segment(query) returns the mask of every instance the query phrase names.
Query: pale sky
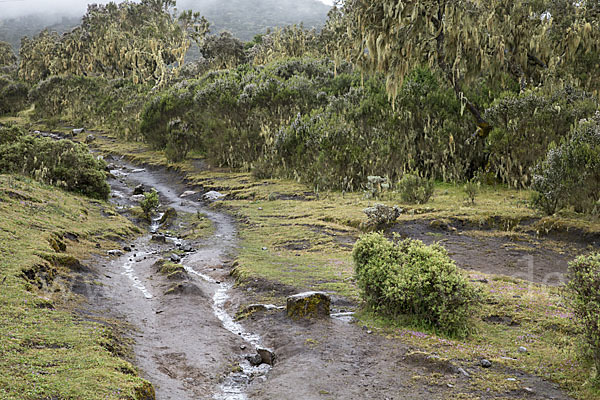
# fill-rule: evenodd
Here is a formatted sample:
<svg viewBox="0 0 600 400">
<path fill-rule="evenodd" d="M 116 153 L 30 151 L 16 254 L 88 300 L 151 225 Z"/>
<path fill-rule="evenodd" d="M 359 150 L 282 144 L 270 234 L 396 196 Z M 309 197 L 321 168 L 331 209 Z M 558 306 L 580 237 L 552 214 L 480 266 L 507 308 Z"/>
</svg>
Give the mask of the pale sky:
<svg viewBox="0 0 600 400">
<path fill-rule="evenodd" d="M 0 0 L 0 19 L 32 14 L 64 15 L 75 16 L 79 16 L 84 14 L 87 8 L 87 3 L 95 3 L 104 4 L 109 2 L 109 0 L 59 0 L 55 1 L 49 0 Z M 333 5 L 333 0 L 318 0 L 327 5 Z M 185 1 L 178 1 L 178 3 L 184 3 Z"/>
</svg>

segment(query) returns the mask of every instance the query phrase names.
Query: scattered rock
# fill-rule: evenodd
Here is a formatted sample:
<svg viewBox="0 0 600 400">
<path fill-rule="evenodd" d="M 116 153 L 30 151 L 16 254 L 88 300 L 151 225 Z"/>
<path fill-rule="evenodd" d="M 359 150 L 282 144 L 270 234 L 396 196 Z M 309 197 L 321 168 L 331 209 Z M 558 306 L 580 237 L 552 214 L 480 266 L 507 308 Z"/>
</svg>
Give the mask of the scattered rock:
<svg viewBox="0 0 600 400">
<path fill-rule="evenodd" d="M 458 367 L 457 369 L 457 373 L 461 374 L 466 377 L 470 377 L 470 374 L 465 370 L 461 367 Z"/>
<path fill-rule="evenodd" d="M 145 172 L 145 169 L 143 168 L 141 169 L 135 169 L 131 172 L 134 173 L 138 173 Z"/>
<path fill-rule="evenodd" d="M 172 255 L 171 253 L 170 260 L 175 263 L 179 263 L 181 261 L 181 257 L 178 255 L 173 253 Z"/>
<path fill-rule="evenodd" d="M 518 352 L 521 353 L 527 353 L 528 351 L 526 347 L 522 346 L 521 345 L 518 349 Z"/>
<path fill-rule="evenodd" d="M 245 350 L 246 349 L 246 345 L 242 344 L 241 346 L 240 344 L 240 350 Z"/>
<path fill-rule="evenodd" d="M 151 241 L 162 243 L 166 243 L 166 236 L 165 236 L 161 234 L 156 234 L 152 235 Z"/>
<path fill-rule="evenodd" d="M 203 196 L 205 200 L 212 201 L 216 201 L 221 199 L 227 195 L 225 195 L 216 191 L 210 191 L 206 193 Z"/>
<path fill-rule="evenodd" d="M 76 136 L 85 132 L 85 129 L 83 128 L 75 128 L 77 129 L 72 129 L 72 135 L 75 136 Z"/>
<path fill-rule="evenodd" d="M 92 143 L 96 139 L 94 135 L 90 134 L 86 137 L 85 142 L 87 144 Z"/>
<path fill-rule="evenodd" d="M 147 191 L 144 185 L 142 184 L 140 184 L 134 188 L 133 195 L 142 195 Z"/>
<path fill-rule="evenodd" d="M 265 348 L 257 348 L 257 352 L 260 356 L 261 358 L 261 362 L 269 365 L 273 366 L 276 358 L 275 354 L 272 351 Z"/>
<path fill-rule="evenodd" d="M 188 252 L 188 253 L 193 251 L 193 249 L 191 245 L 187 244 L 186 244 L 181 247 L 181 248 L 184 252 Z"/>
<path fill-rule="evenodd" d="M 328 318 L 330 314 L 330 298 L 326 293 L 320 292 L 305 292 L 288 297 L 286 303 L 286 308 L 288 317 L 295 318 Z"/>
<path fill-rule="evenodd" d="M 267 247 L 262 247 L 262 250 L 265 251 L 267 250 Z"/>
<path fill-rule="evenodd" d="M 110 256 L 122 256 L 124 254 L 123 251 L 119 250 L 108 250 L 107 253 Z"/>
<path fill-rule="evenodd" d="M 485 359 L 481 359 L 480 362 L 481 367 L 485 368 L 489 368 L 493 365 L 492 364 L 489 360 Z"/>
<path fill-rule="evenodd" d="M 258 354 L 246 355 L 245 357 L 248 362 L 253 366 L 257 366 L 261 364 L 262 363 L 262 359 L 261 355 L 257 353 Z"/>
<path fill-rule="evenodd" d="M 123 249 L 123 251 L 128 252 L 132 251 L 131 247 L 128 246 L 124 246 Z"/>
<path fill-rule="evenodd" d="M 197 193 L 194 191 L 188 191 L 190 190 L 186 191 L 180 195 L 180 198 L 183 198 L 191 196 Z"/>
</svg>

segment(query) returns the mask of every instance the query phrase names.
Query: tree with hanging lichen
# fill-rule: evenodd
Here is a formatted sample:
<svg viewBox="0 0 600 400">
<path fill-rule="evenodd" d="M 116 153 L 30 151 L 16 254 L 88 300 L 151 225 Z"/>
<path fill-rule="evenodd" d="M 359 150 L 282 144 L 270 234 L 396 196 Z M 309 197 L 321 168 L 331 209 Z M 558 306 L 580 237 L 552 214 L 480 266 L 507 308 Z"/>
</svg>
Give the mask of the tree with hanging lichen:
<svg viewBox="0 0 600 400">
<path fill-rule="evenodd" d="M 28 81 L 36 82 L 52 75 L 101 76 L 107 78 L 129 77 L 136 83 L 152 82 L 158 85 L 165 84 L 173 68 L 175 74 L 183 64 L 185 56 L 192 40 L 198 43 L 208 31 L 208 22 L 197 13 L 185 12 L 178 17 L 171 11 L 175 5 L 174 0 L 143 0 L 139 3 L 125 2 L 118 4 L 112 2 L 105 5 L 90 5 L 80 25 L 68 33 L 61 36 L 45 31 L 33 38 L 23 38 L 20 53 L 21 57 L 19 73 L 21 78 Z"/>
<path fill-rule="evenodd" d="M 487 136 L 492 127 L 484 117 L 480 106 L 466 96 L 470 84 L 482 79 L 492 80 L 499 83 L 517 80 L 523 86 L 549 82 L 560 84 L 565 82 L 582 84 L 586 89 L 598 92 L 598 78 L 588 76 L 594 63 L 589 61 L 586 75 L 577 70 L 577 61 L 598 53 L 600 46 L 600 20 L 597 16 L 600 8 L 597 1 L 542 0 L 529 1 L 520 0 L 347 0 L 343 10 L 355 28 L 351 31 L 354 48 L 353 59 L 370 70 L 382 71 L 387 77 L 387 90 L 392 100 L 396 97 L 404 79 L 414 68 L 425 65 L 440 72 L 454 90 L 464 109 L 474 116 L 480 135 Z"/>
<path fill-rule="evenodd" d="M 0 42 L 0 67 L 9 66 L 11 66 L 16 63 L 17 59 L 9 43 L 1 41 Z"/>
</svg>

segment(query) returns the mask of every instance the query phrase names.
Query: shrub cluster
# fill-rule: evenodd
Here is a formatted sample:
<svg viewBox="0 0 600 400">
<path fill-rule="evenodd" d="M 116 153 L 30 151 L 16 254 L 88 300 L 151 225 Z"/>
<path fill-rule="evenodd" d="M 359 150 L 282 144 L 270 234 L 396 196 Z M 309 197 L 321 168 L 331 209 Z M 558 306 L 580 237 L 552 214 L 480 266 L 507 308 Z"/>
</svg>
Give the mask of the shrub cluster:
<svg viewBox="0 0 600 400">
<path fill-rule="evenodd" d="M 449 334 L 465 334 L 468 330 L 468 322 L 473 306 L 479 298 L 476 290 L 448 256 L 444 248 L 438 245 L 426 246 L 421 241 L 408 239 L 397 243 L 392 243 L 379 233 L 363 235 L 354 246 L 353 255 L 357 280 L 364 300 L 377 311 L 393 316 L 406 315 L 414 317 L 419 321 Z"/>
<path fill-rule="evenodd" d="M 552 214 L 563 207 L 572 207 L 577 212 L 600 213 L 600 112 L 597 112 L 594 117 L 580 122 L 570 138 L 562 140 L 561 145 L 552 145 L 548 151 L 546 158 L 537 165 L 533 179 L 532 188 L 537 192 L 534 198 L 534 204 L 547 213 Z"/>
<path fill-rule="evenodd" d="M 23 131 L 14 127 L 0 127 L 0 173 L 16 173 L 26 175 L 45 183 L 53 185 L 97 199 L 107 199 L 110 192 L 110 189 L 106 181 L 105 162 L 97 159 L 89 153 L 87 146 L 66 140 L 56 141 L 49 138 L 39 138 L 25 135 Z"/>
<path fill-rule="evenodd" d="M 434 183 L 432 180 L 424 178 L 416 174 L 405 174 L 398 184 L 398 192 L 400 193 L 402 200 L 408 203 L 421 204 L 427 203 L 433 194 L 434 190 Z"/>
<path fill-rule="evenodd" d="M 566 288 L 566 293 L 570 301 L 579 324 L 583 332 L 587 345 L 588 355 L 593 361 L 596 368 L 596 378 L 600 383 L 600 267 L 600 253 L 596 253 L 588 256 L 581 256 L 569 264 L 570 280 Z"/>
</svg>

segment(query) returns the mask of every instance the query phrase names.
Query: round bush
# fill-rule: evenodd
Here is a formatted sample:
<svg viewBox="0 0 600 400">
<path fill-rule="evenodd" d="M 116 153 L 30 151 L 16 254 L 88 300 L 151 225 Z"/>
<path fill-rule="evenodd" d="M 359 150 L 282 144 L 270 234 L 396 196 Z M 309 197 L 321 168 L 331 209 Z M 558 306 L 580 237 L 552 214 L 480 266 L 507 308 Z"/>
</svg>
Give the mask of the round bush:
<svg viewBox="0 0 600 400">
<path fill-rule="evenodd" d="M 571 303 L 576 319 L 582 330 L 586 341 L 589 358 L 594 362 L 596 369 L 596 381 L 600 383 L 600 267 L 600 253 L 596 253 L 588 256 L 580 256 L 569 264 L 569 268 L 570 280 L 566 287 L 566 293 Z"/>
<path fill-rule="evenodd" d="M 414 317 L 425 324 L 450 334 L 465 334 L 468 330 L 468 321 L 473 305 L 478 301 L 478 295 L 476 290 L 448 256 L 444 248 L 438 245 L 427 246 L 420 241 L 407 239 L 394 244 L 377 232 L 362 236 L 355 245 L 353 255 L 357 280 L 364 300 L 377 311 L 392 316 L 406 315 Z"/>
</svg>

